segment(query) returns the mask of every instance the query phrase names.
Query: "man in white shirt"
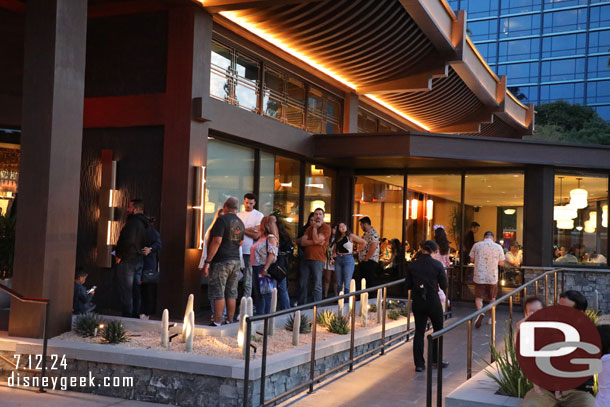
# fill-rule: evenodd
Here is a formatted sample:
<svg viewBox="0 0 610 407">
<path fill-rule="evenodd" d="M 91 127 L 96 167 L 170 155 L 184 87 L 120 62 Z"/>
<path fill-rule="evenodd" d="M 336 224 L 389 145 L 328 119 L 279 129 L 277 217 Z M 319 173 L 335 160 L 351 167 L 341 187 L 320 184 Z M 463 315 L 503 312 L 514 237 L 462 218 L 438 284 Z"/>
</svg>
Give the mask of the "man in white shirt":
<svg viewBox="0 0 610 407">
<path fill-rule="evenodd" d="M 252 294 L 252 269 L 250 261 L 250 249 L 254 241 L 258 239 L 260 235 L 259 226 L 264 216 L 260 211 L 254 209 L 256 202 L 256 195 L 252 193 L 246 193 L 244 196 L 244 211 L 239 212 L 237 215 L 245 225 L 245 234 L 242 247 L 243 257 L 245 269 L 244 270 L 244 297 L 250 297 Z"/>
<path fill-rule="evenodd" d="M 471 262 L 475 264 L 474 274 L 473 278 L 475 285 L 475 303 L 478 311 L 483 307 L 483 300 L 486 297 L 490 303 L 496 300 L 498 288 L 497 284 L 498 280 L 498 267 L 503 266 L 505 257 L 502 246 L 494 242 L 494 233 L 488 230 L 484 235 L 484 240 L 480 242 L 475 243 L 469 254 Z M 477 318 L 475 324 L 476 329 L 480 327 L 484 318 L 484 314 L 480 314 Z"/>
</svg>

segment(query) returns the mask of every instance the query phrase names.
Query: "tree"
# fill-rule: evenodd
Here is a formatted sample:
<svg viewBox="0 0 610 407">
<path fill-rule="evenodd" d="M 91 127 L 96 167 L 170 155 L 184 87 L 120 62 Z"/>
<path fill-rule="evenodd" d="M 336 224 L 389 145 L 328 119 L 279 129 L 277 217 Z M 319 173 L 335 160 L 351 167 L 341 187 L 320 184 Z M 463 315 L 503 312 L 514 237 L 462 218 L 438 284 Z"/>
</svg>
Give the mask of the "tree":
<svg viewBox="0 0 610 407">
<path fill-rule="evenodd" d="M 535 130 L 533 135 L 525 137 L 525 139 L 544 140 L 558 142 L 567 142 L 583 144 L 603 144 L 610 145 L 610 126 L 606 121 L 601 118 L 593 108 L 576 104 L 571 104 L 565 101 L 559 101 L 541 105 L 536 108 Z"/>
</svg>

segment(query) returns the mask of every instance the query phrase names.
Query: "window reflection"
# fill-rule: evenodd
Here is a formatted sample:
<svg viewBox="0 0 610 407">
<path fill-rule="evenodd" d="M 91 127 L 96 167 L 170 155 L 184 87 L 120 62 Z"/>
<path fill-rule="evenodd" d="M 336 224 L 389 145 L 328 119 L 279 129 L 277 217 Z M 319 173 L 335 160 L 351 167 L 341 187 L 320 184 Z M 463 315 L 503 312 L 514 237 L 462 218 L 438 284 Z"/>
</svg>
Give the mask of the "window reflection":
<svg viewBox="0 0 610 407">
<path fill-rule="evenodd" d="M 280 212 L 287 228 L 293 237 L 296 237 L 300 223 L 299 214 L 300 167 L 300 161 L 277 155 L 275 159 L 274 201 L 274 209 Z"/>
<path fill-rule="evenodd" d="M 558 173 L 555 177 L 554 208 L 554 264 L 569 265 L 585 264 L 591 266 L 607 265 L 608 199 L 608 176 L 585 174 L 576 174 Z"/>
<path fill-rule="evenodd" d="M 333 181 L 334 177 L 334 171 L 324 168 L 319 167 L 313 164 L 306 164 L 306 176 L 304 204 L 304 212 L 307 216 L 317 208 L 322 208 L 325 212 L 325 222 L 330 223 L 331 221 Z"/>
</svg>

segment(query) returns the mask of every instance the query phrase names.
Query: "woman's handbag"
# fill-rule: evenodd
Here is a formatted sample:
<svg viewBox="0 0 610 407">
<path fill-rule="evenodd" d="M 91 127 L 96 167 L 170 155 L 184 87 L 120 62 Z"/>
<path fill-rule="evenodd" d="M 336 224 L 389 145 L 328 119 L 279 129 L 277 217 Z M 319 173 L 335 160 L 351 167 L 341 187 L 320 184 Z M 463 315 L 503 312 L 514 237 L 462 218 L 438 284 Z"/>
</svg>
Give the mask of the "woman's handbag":
<svg viewBox="0 0 610 407">
<path fill-rule="evenodd" d="M 280 282 L 286 278 L 287 272 L 284 267 L 282 267 L 279 263 L 279 255 L 278 255 L 275 260 L 269 267 L 267 271 L 268 274 L 279 283 Z M 267 246 L 267 251 L 268 249 L 268 241 L 266 242 Z"/>
<path fill-rule="evenodd" d="M 155 284 L 159 283 L 159 279 L 160 275 L 159 272 L 159 268 L 158 264 L 156 269 L 143 270 L 142 273 L 142 283 L 145 284 Z"/>
</svg>

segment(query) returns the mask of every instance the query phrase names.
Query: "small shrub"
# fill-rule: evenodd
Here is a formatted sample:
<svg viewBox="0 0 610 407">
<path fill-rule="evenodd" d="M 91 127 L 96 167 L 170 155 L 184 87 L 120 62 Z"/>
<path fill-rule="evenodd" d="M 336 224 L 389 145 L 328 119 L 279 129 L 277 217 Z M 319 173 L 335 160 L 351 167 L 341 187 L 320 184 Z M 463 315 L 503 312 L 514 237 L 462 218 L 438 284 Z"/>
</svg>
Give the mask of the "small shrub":
<svg viewBox="0 0 610 407">
<path fill-rule="evenodd" d="M 385 307 L 389 310 L 398 309 L 402 307 L 404 307 L 404 305 L 401 301 L 395 300 L 390 300 L 389 302 L 388 300 L 387 307 Z"/>
<path fill-rule="evenodd" d="M 401 316 L 409 317 L 408 313 L 408 309 L 405 305 L 404 307 L 401 307 L 399 311 L 400 311 Z"/>
<path fill-rule="evenodd" d="M 597 311 L 592 309 L 587 309 L 585 312 L 585 313 L 591 320 L 595 325 L 597 325 L 599 321 L 600 316 L 602 313 L 601 311 Z"/>
<path fill-rule="evenodd" d="M 331 311 L 329 309 L 317 314 L 317 321 L 320 326 L 327 328 L 329 327 L 332 321 L 335 317 L 335 314 Z"/>
<path fill-rule="evenodd" d="M 126 331 L 121 321 L 112 321 L 107 324 L 102 333 L 102 338 L 105 343 L 115 344 L 120 343 L 127 341 L 127 336 Z"/>
<path fill-rule="evenodd" d="M 336 315 L 332 320 L 328 327 L 328 331 L 336 334 L 343 335 L 350 333 L 349 319 L 347 317 Z"/>
<path fill-rule="evenodd" d="M 95 330 L 98 326 L 104 322 L 101 316 L 95 313 L 91 312 L 86 312 L 88 313 L 78 315 L 75 320 L 73 325 L 73 329 L 76 333 L 82 337 L 90 337 L 94 336 Z"/>
<path fill-rule="evenodd" d="M 491 352 L 496 363 L 496 374 L 492 371 L 485 369 L 486 375 L 495 381 L 500 387 L 499 392 L 504 395 L 513 397 L 524 398 L 526 393 L 533 388 L 533 384 L 523 373 L 518 363 L 514 346 L 513 334 L 512 329 L 508 329 L 505 337 L 504 352 L 500 353 L 493 345 L 491 348 Z M 485 359 L 485 363 L 491 368 L 491 364 Z"/>
<path fill-rule="evenodd" d="M 301 319 L 299 331 L 302 334 L 311 332 L 311 327 L 312 323 L 311 322 L 306 314 L 301 314 Z M 293 331 L 294 319 L 294 314 L 293 314 L 288 317 L 288 318 L 285 324 L 285 329 L 289 331 Z"/>
<path fill-rule="evenodd" d="M 401 314 L 401 311 L 397 309 L 390 309 L 387 315 L 388 318 L 392 320 L 396 320 L 400 318 Z"/>
<path fill-rule="evenodd" d="M 369 307 L 368 311 L 373 313 L 377 312 L 377 308 L 376 304 L 370 304 Z"/>
</svg>

